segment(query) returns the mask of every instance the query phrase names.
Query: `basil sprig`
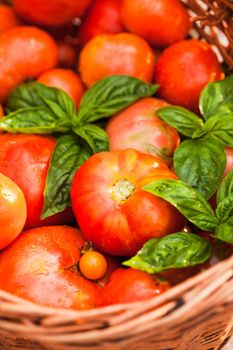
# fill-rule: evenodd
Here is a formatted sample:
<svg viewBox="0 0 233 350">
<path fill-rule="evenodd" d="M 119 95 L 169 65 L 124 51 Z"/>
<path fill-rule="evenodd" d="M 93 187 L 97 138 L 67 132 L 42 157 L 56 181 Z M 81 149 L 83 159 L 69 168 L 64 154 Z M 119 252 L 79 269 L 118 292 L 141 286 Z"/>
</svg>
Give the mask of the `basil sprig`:
<svg viewBox="0 0 233 350">
<path fill-rule="evenodd" d="M 137 254 L 129 260 L 124 262 L 123 265 L 127 266 L 153 274 L 155 273 L 159 273 L 167 269 L 191 267 L 203 263 L 208 260 L 211 255 L 211 246 L 209 242 L 201 237 L 192 233 L 178 232 L 176 233 L 170 234 L 164 237 L 156 239 L 156 238 L 149 240 Z"/>
<path fill-rule="evenodd" d="M 202 118 L 186 109 L 175 106 L 165 107 L 158 110 L 156 112 L 162 120 L 174 127 L 183 135 L 192 139 L 181 143 L 174 153 L 174 168 L 176 173 L 182 180 L 202 193 L 208 199 L 216 190 L 219 185 L 225 169 L 226 157 L 224 147 L 226 146 L 233 147 L 233 75 L 228 77 L 224 80 L 208 84 L 202 91 L 199 102 Z"/>
<path fill-rule="evenodd" d="M 233 185 L 233 169 L 227 176 L 221 184 L 218 190 L 217 199 L 217 207 L 215 213 L 207 201 L 198 191 L 179 180 L 158 180 L 144 186 L 143 189 L 156 196 L 162 198 L 170 203 L 174 206 L 192 223 L 200 229 L 210 232 L 215 237 L 219 239 L 233 244 Z"/>
<path fill-rule="evenodd" d="M 127 76 L 111 76 L 101 80 L 88 89 L 83 96 L 78 111 L 76 111 L 72 99 L 64 92 L 58 89 L 49 87 L 36 82 L 31 82 L 23 84 L 18 87 L 10 94 L 7 104 L 7 110 L 9 114 L 0 120 L 0 130 L 16 133 L 53 134 L 59 137 L 51 159 L 46 181 L 44 196 L 44 208 L 41 216 L 43 219 L 64 210 L 70 203 L 69 193 L 73 175 L 80 165 L 94 153 L 108 150 L 109 146 L 108 136 L 103 128 L 95 124 L 95 122 L 113 115 L 137 100 L 144 97 L 152 96 L 158 88 L 158 85 L 149 84 L 139 79 Z"/>
</svg>

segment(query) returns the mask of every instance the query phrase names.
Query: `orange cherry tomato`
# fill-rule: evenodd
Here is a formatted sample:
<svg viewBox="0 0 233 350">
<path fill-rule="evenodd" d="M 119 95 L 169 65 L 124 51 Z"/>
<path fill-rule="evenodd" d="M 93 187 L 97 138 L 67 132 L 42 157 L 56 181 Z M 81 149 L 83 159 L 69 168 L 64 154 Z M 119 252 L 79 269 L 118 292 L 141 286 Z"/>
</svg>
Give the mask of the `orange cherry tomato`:
<svg viewBox="0 0 233 350">
<path fill-rule="evenodd" d="M 0 4 L 0 33 L 4 32 L 5 31 L 14 27 L 22 25 L 22 23 L 17 16 L 14 10 L 10 7 L 6 5 L 2 4 Z"/>
<path fill-rule="evenodd" d="M 88 279 L 93 280 L 97 280 L 103 277 L 107 271 L 107 262 L 104 256 L 100 253 L 99 252 L 90 250 L 90 251 L 86 252 L 81 258 L 79 264 L 79 268 L 82 275 Z"/>
<path fill-rule="evenodd" d="M 27 79 L 36 77 L 43 73 L 43 72 L 56 66 L 58 58 L 58 52 L 56 43 L 49 34 L 39 28 L 33 27 L 28 27 L 20 26 L 8 30 L 0 35 L 0 87 L 1 85 L 0 94 L 0 102 L 4 102 L 11 90 Z"/>
<path fill-rule="evenodd" d="M 24 195 L 20 188 L 10 179 L 4 175 L 0 173 L 0 233 L 0 249 L 4 248 L 14 241 L 21 232 L 25 224 L 27 213 L 26 201 L 25 200 Z"/>
<path fill-rule="evenodd" d="M 155 56 L 153 51 L 146 41 L 140 37 L 136 35 L 128 33 L 121 33 L 119 34 L 105 34 L 97 35 L 87 43 L 81 51 L 80 58 L 79 68 L 82 79 L 87 86 L 90 86 L 99 80 L 107 76 L 116 74 L 134 76 L 147 82 L 151 82 L 153 76 L 155 60 Z"/>
<path fill-rule="evenodd" d="M 76 107 L 78 107 L 79 103 L 84 92 L 84 87 L 80 78 L 78 74 L 77 75 L 74 71 L 67 69 L 56 68 L 58 69 L 52 69 L 47 71 L 38 77 L 37 81 L 43 84 L 51 87 L 55 87 L 63 90 L 71 97 Z"/>
<path fill-rule="evenodd" d="M 145 39 L 152 45 L 159 47 L 165 47 L 177 41 L 184 39 L 187 35 L 191 27 L 191 23 L 188 14 L 180 0 L 127 0 L 123 0 L 121 11 L 122 22 L 129 31 L 138 35 Z"/>
</svg>

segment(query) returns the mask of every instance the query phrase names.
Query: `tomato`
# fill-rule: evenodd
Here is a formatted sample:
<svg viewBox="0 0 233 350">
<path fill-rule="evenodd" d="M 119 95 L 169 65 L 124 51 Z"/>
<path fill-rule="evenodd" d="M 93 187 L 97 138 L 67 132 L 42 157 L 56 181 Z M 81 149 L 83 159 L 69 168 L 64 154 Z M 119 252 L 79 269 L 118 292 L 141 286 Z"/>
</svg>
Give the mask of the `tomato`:
<svg viewBox="0 0 233 350">
<path fill-rule="evenodd" d="M 107 76 L 116 74 L 133 76 L 148 82 L 152 80 L 154 69 L 155 57 L 152 50 L 145 40 L 133 34 L 125 33 L 118 34 L 107 34 L 97 35 L 87 43 L 81 51 L 80 56 L 79 68 L 82 79 L 87 86 L 90 86 L 99 80 Z"/>
<path fill-rule="evenodd" d="M 61 89 L 67 93 L 72 99 L 76 107 L 78 107 L 79 103 L 84 92 L 84 87 L 82 82 L 78 74 L 71 70 L 67 69 L 58 68 L 54 68 L 45 72 L 41 75 L 38 77 L 37 81 L 43 84 L 51 87 L 55 87 Z"/>
<path fill-rule="evenodd" d="M 0 255 L 0 289 L 39 304 L 47 306 L 81 309 L 89 309 L 95 307 L 98 299 L 100 287 L 84 278 L 78 273 L 77 264 L 80 259 L 80 249 L 84 242 L 83 238 L 79 230 L 65 226 L 43 227 L 26 231 L 5 250 Z"/>
<path fill-rule="evenodd" d="M 52 216 L 44 220 L 40 220 L 40 217 L 44 202 L 44 198 L 43 194 L 45 185 L 46 178 L 51 156 L 56 143 L 55 137 L 34 135 L 12 134 L 0 134 L 0 172 L 7 176 L 11 179 L 20 187 L 24 194 L 27 205 L 27 218 L 25 227 L 30 228 L 45 225 L 67 224 L 72 222 L 73 216 L 71 209 L 69 208 L 63 212 Z"/>
<path fill-rule="evenodd" d="M 34 27 L 16 27 L 5 32 L 0 35 L 0 84 L 1 88 L 0 93 L 0 102 L 4 102 L 11 90 L 27 79 L 37 77 L 45 71 L 54 67 L 57 63 L 57 47 L 55 41 L 46 32 Z"/>
<path fill-rule="evenodd" d="M 100 299 L 99 306 L 105 306 L 115 304 L 120 304 L 140 301 L 149 299 L 161 294 L 170 288 L 169 282 L 161 280 L 158 276 L 148 274 L 144 272 L 132 269 L 132 268 L 127 269 L 119 268 L 112 273 L 109 283 L 104 287 L 101 293 Z"/>
<path fill-rule="evenodd" d="M 79 168 L 74 177 L 71 188 L 71 195 L 72 205 L 76 218 L 85 238 L 93 242 L 94 246 L 102 251 L 113 255 L 126 256 L 135 254 L 148 239 L 155 237 L 160 237 L 172 232 L 179 231 L 184 226 L 185 220 L 175 207 L 172 206 L 167 202 L 143 190 L 143 186 L 158 179 L 174 179 L 177 177 L 158 158 L 138 152 L 132 149 L 118 151 L 104 152 L 97 153 L 90 158 Z"/>
<path fill-rule="evenodd" d="M 4 111 L 2 106 L 0 103 L 0 118 L 4 116 Z"/>
<path fill-rule="evenodd" d="M 144 98 L 125 109 L 110 119 L 107 125 L 106 131 L 107 131 L 109 138 L 110 150 L 117 150 L 129 148 L 133 148 L 141 152 L 157 156 L 162 160 L 168 164 L 170 164 L 174 152 L 180 141 L 178 133 L 175 129 L 164 122 L 156 115 L 155 111 L 160 108 L 167 106 L 167 102 L 154 98 Z"/>
<path fill-rule="evenodd" d="M 184 39 L 187 35 L 191 27 L 189 16 L 182 4 L 180 0 L 133 0 L 135 1 L 127 0 L 123 0 L 122 8 L 121 10 L 122 20 L 125 26 L 129 31 L 142 37 L 151 44 L 160 47 L 164 47 L 170 45 L 175 42 Z"/>
<path fill-rule="evenodd" d="M 200 94 L 205 85 L 211 82 L 222 79 L 224 76 L 220 63 L 219 63 L 216 55 L 209 44 L 198 40 L 185 40 L 172 45 L 163 51 L 157 62 L 155 73 L 156 82 L 160 85 L 159 96 L 171 103 L 183 106 L 194 111 L 198 112 L 198 104 Z"/>
<path fill-rule="evenodd" d="M 12 0 L 13 6 L 16 12 L 25 19 L 30 22 L 42 25 L 49 26 L 58 26 L 63 25 L 72 21 L 76 17 L 81 16 L 89 5 L 92 0 L 29 0 Z"/>
<path fill-rule="evenodd" d="M 20 234 L 23 229 L 26 220 L 27 212 L 26 204 L 23 192 L 20 189 L 14 182 L 7 177 L 0 173 L 0 233 L 0 249 L 4 248 L 11 243 Z"/>
<path fill-rule="evenodd" d="M 96 280 L 100 279 L 104 276 L 107 271 L 107 262 L 104 256 L 100 253 L 96 251 L 91 250 L 87 252 L 81 257 L 79 264 L 79 268 L 82 275 L 86 278 L 92 280 Z"/>
<path fill-rule="evenodd" d="M 226 176 L 229 172 L 232 168 L 233 170 L 233 148 L 229 147 L 225 147 L 226 155 L 226 167 L 224 172 L 224 176 Z"/>
<path fill-rule="evenodd" d="M 200 267 L 198 266 L 194 266 L 196 267 L 190 267 L 179 269 L 169 269 L 159 274 L 163 277 L 167 280 L 168 280 L 171 285 L 176 285 L 182 282 L 198 273 L 200 271 Z"/>
<path fill-rule="evenodd" d="M 78 31 L 78 36 L 80 39 L 82 45 L 86 44 L 90 39 L 99 34 L 108 33 L 119 33 L 125 31 L 121 21 L 120 12 L 122 0 L 94 0 L 88 10 L 82 21 L 81 25 Z"/>
<path fill-rule="evenodd" d="M 15 12 L 12 8 L 6 5 L 2 4 L 0 4 L 0 33 L 4 32 L 5 31 L 14 27 L 22 25 L 21 21 L 20 21 Z"/>
<path fill-rule="evenodd" d="M 74 45 L 61 41 L 57 43 L 58 47 L 58 55 L 59 67 L 68 68 L 72 69 L 73 68 L 75 67 L 77 60 L 77 54 Z"/>
<path fill-rule="evenodd" d="M 98 285 L 102 287 L 104 287 L 109 281 L 112 274 L 116 269 L 121 267 L 121 265 L 120 261 L 112 256 L 105 254 L 104 253 L 105 260 L 106 258 L 107 266 L 107 270 L 103 277 L 99 279 L 98 280 Z"/>
</svg>

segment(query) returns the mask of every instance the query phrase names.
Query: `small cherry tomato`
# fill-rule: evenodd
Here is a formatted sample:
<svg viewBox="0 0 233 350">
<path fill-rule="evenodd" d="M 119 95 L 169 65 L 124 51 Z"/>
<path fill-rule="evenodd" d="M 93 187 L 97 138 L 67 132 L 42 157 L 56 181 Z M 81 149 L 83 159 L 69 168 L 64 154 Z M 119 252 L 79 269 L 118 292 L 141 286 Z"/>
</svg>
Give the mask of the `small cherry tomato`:
<svg viewBox="0 0 233 350">
<path fill-rule="evenodd" d="M 107 270 L 107 262 L 104 256 L 100 253 L 99 252 L 90 250 L 91 251 L 86 252 L 81 258 L 79 263 L 79 267 L 80 271 L 85 278 L 92 280 L 97 280 L 103 277 L 105 274 Z"/>
<path fill-rule="evenodd" d="M 26 203 L 23 192 L 21 190 L 12 180 L 0 173 L 0 233 L 0 249 L 4 248 L 14 241 L 21 232 L 25 224 L 27 215 L 27 210 Z"/>
</svg>

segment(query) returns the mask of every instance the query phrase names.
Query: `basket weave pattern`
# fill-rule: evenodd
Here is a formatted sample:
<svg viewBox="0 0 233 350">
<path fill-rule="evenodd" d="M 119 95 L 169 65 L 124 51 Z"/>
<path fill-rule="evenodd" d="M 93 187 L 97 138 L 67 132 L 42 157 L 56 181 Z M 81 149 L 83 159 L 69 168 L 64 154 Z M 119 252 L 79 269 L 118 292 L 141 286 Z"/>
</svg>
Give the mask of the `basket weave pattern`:
<svg viewBox="0 0 233 350">
<path fill-rule="evenodd" d="M 77 311 L 42 307 L 16 297 L 0 290 L 0 350 L 7 350 L 25 349 L 30 350 L 151 350 L 217 350 L 233 332 L 233 256 L 198 275 L 173 288 L 164 294 L 148 301 L 124 305 L 118 305 L 86 311 Z M 233 1 L 227 0 L 210 1 L 192 0 L 182 0 L 189 9 L 197 34 L 218 48 L 227 70 L 233 69 Z"/>
<path fill-rule="evenodd" d="M 86 311 L 79 311 L 56 309 L 38 306 L 4 292 L 0 292 L 0 324 L 1 334 L 0 349 L 8 350 L 20 348 L 24 349 L 69 350 L 73 349 L 85 350 L 169 350 L 203 350 L 218 349 L 225 338 L 232 334 L 233 330 L 233 256 L 231 258 L 218 264 L 204 272 L 188 280 L 162 295 L 146 302 L 112 306 Z M 23 340 L 23 336 L 34 341 Z"/>
</svg>

